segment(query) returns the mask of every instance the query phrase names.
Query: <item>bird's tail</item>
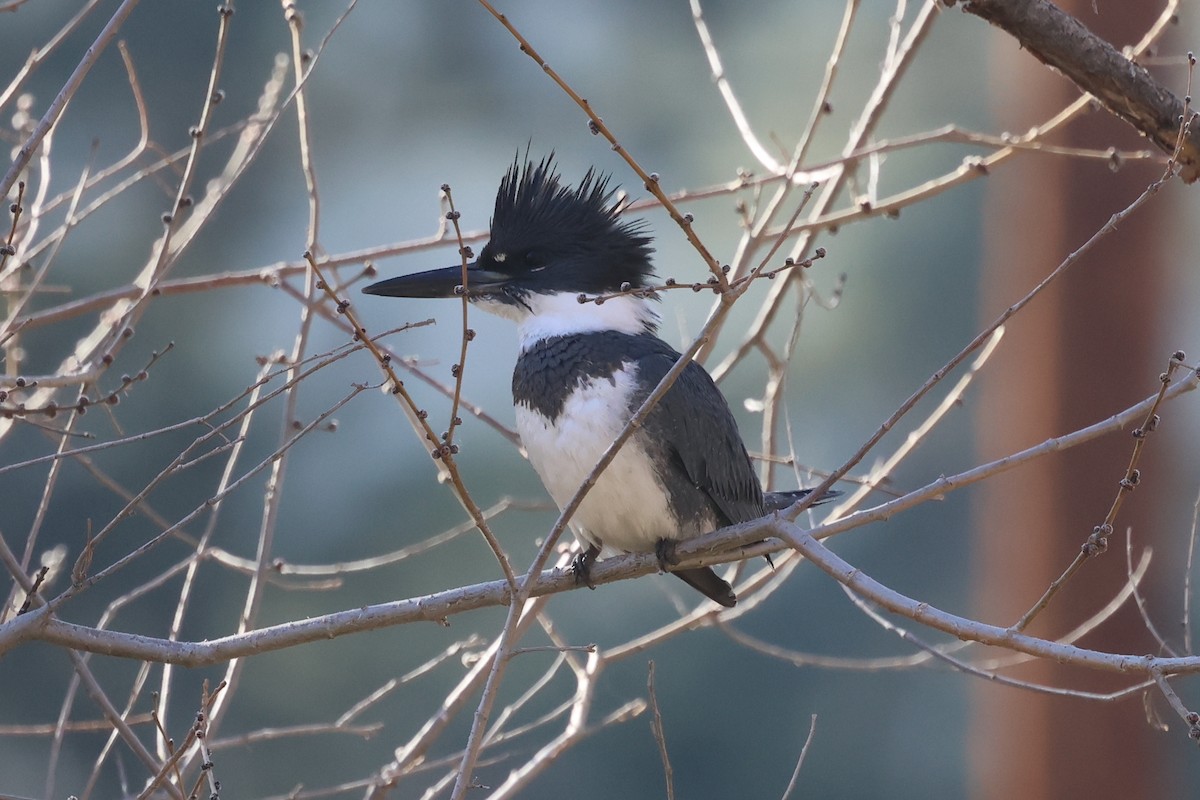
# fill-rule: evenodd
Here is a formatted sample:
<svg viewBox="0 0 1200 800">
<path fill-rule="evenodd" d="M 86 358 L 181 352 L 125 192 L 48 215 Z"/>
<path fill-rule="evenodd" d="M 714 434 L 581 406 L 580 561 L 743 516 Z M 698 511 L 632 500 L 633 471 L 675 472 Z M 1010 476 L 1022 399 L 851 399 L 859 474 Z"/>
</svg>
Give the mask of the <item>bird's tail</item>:
<svg viewBox="0 0 1200 800">
<path fill-rule="evenodd" d="M 811 494 L 812 489 L 800 489 L 791 491 L 773 492 L 764 492 L 764 506 L 768 512 L 780 511 L 785 509 Z M 843 495 L 842 491 L 828 490 L 811 505 L 821 505 Z"/>
<path fill-rule="evenodd" d="M 671 573 L 715 602 L 727 608 L 733 607 L 736 603 L 736 597 L 729 583 L 720 578 L 710 567 L 695 568 L 675 571 Z"/>
<path fill-rule="evenodd" d="M 674 575 L 715 602 L 727 608 L 735 606 L 737 599 L 729 583 L 720 578 L 710 567 L 697 568 L 673 571 Z M 812 490 L 807 489 L 779 492 L 769 492 L 764 494 L 764 504 L 767 511 L 772 512 L 786 509 L 810 494 Z M 813 503 L 816 505 L 830 501 L 842 495 L 841 491 L 829 490 Z M 767 556 L 768 563 L 772 560 Z"/>
</svg>

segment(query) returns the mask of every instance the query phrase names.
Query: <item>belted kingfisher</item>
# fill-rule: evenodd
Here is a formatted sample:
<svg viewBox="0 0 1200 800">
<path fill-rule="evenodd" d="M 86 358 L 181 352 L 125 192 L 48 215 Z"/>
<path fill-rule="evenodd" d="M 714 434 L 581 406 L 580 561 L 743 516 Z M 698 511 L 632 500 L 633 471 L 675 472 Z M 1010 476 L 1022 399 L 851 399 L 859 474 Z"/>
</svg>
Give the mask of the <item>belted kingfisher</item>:
<svg viewBox="0 0 1200 800">
<path fill-rule="evenodd" d="M 608 177 L 589 170 L 575 189 L 561 183 L 551 156 L 538 163 L 515 161 L 501 182 L 490 225 L 490 239 L 467 269 L 465 288 L 461 265 L 401 276 L 366 286 L 365 294 L 415 298 L 450 298 L 465 293 L 474 306 L 517 322 L 520 350 L 512 380 L 516 425 L 532 465 L 559 508 L 565 506 L 640 405 L 681 355 L 656 335 L 660 317 L 653 302 L 658 299 L 652 287 L 651 241 L 643 221 L 623 222 Z M 605 546 L 625 552 L 656 552 L 663 570 L 670 571 L 674 543 L 790 506 L 808 490 L 764 494 L 725 398 L 703 367 L 691 361 L 599 478 L 575 512 L 570 525 L 586 549 L 573 563 L 577 578 L 586 584 L 590 567 Z M 672 573 L 722 606 L 733 607 L 737 599 L 729 584 L 709 567 L 676 570 Z M 601 303 L 581 301 L 581 295 L 613 294 Z"/>
</svg>

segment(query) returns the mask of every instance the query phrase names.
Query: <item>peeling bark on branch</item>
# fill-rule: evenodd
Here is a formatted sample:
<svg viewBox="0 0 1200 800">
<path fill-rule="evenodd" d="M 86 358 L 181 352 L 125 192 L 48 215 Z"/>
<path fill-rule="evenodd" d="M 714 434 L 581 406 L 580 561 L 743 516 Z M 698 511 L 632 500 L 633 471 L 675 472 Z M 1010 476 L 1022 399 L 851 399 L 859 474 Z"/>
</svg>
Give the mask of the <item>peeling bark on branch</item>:
<svg viewBox="0 0 1200 800">
<path fill-rule="evenodd" d="M 964 11 L 978 16 L 1007 32 L 1037 59 L 1061 72 L 1082 90 L 1092 95 L 1111 112 L 1127 122 L 1168 154 L 1175 150 L 1184 102 L 1141 67 L 1074 18 L 1046 0 L 970 0 L 963 5 Z M 1193 127 L 1182 145 L 1179 157 L 1182 179 L 1190 184 L 1200 177 L 1200 129 Z"/>
</svg>

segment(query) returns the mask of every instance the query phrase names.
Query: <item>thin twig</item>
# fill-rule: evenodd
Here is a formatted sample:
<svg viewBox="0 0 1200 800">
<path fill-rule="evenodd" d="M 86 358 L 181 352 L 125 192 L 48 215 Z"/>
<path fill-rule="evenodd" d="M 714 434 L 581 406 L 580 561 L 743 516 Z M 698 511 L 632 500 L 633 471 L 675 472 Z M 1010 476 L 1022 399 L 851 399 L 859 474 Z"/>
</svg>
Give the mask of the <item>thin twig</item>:
<svg viewBox="0 0 1200 800">
<path fill-rule="evenodd" d="M 85 78 L 136 6 L 138 0 L 124 0 L 101 31 L 52 102 L 32 133 L 21 146 L 0 183 L 0 198 L 7 197 L 19 174 L 25 168 L 43 140 L 54 126 Z M 82 19 L 81 13 L 76 19 Z"/>
<path fill-rule="evenodd" d="M 418 407 L 391 365 L 391 359 L 384 355 L 372 339 L 366 336 L 366 331 L 351 308 L 349 301 L 341 300 L 329 284 L 312 254 L 306 253 L 306 257 L 319 279 L 318 285 L 353 327 L 356 339 L 365 345 L 386 375 L 393 395 L 397 396 L 415 428 L 432 447 L 431 454 L 435 460 L 440 462 L 455 491 L 455 496 L 467 511 L 495 556 L 509 584 L 516 590 L 515 577 L 510 561 L 492 531 L 481 510 L 469 493 L 458 469 L 454 456 L 455 445 L 443 444 L 427 421 L 427 414 Z"/>
<path fill-rule="evenodd" d="M 1184 653 L 1193 653 L 1192 640 L 1192 618 L 1191 614 L 1192 600 L 1192 587 L 1191 578 L 1197 544 L 1197 538 L 1200 533 L 1200 492 L 1198 492 L 1196 499 L 1193 503 L 1192 522 L 1188 541 L 1182 590 L 1183 599 L 1181 624 L 1183 629 Z"/>
<path fill-rule="evenodd" d="M 1085 562 L 1107 550 L 1108 537 L 1112 534 L 1114 522 L 1123 502 L 1124 496 L 1133 490 L 1140 482 L 1140 473 L 1137 468 L 1147 435 L 1156 429 L 1159 423 L 1158 412 L 1176 369 L 1182 364 L 1184 355 L 1180 350 L 1170 357 L 1167 371 L 1159 376 L 1160 388 L 1141 425 L 1132 431 L 1135 442 L 1125 474 L 1119 482 L 1117 493 L 1103 522 L 1095 526 L 1072 561 L 1059 577 L 1052 581 L 1042 595 L 1021 617 L 1013 626 L 1014 630 L 1022 631 L 1045 609 L 1060 590 L 1082 567 Z"/>
<path fill-rule="evenodd" d="M 810 718 L 810 726 L 796 764 L 788 784 L 782 796 L 782 800 L 788 800 L 797 787 L 800 773 L 810 747 L 814 739 L 815 735 L 817 719 L 817 714 L 813 713 Z"/>
<path fill-rule="evenodd" d="M 652 713 L 650 723 L 652 733 L 657 744 L 663 767 L 667 800 L 674 800 L 675 795 L 673 781 L 673 774 L 665 739 L 665 729 L 660 709 L 658 704 L 655 683 L 655 662 L 651 659 L 648 663 L 647 681 L 648 701 Z"/>
</svg>

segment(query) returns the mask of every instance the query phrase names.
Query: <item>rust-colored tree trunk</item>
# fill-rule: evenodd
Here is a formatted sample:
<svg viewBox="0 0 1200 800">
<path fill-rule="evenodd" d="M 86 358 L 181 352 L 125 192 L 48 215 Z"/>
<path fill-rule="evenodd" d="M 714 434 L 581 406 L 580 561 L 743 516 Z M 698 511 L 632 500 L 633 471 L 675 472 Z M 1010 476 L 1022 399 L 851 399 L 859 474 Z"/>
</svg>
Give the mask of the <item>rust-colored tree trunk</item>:
<svg viewBox="0 0 1200 800">
<path fill-rule="evenodd" d="M 989 459 L 1101 419 L 1154 391 L 1169 354 L 1157 336 L 1156 317 L 1164 289 L 1163 243 L 1171 217 L 1166 202 L 1158 198 L 1111 235 L 1015 321 L 983 382 L 976 413 L 980 458 Z M 1146 723 L 1140 695 L 1110 704 L 1054 697 L 979 683 L 974 688 L 969 781 L 974 798 L 1120 798 L 1165 796 L 1160 756 L 1167 742 Z M 1074 557 L 1094 525 L 1104 519 L 1134 444 L 1129 436 L 1112 436 L 989 482 L 976 504 L 976 614 L 992 623 L 1012 624 Z M 1155 174 L 1145 167 L 1128 167 L 1114 175 L 1099 163 L 1030 155 L 989 179 L 981 317 L 988 321 L 1023 294 L 1145 188 Z M 1124 506 L 1109 553 L 1090 561 L 1030 629 L 1031 634 L 1059 636 L 1112 599 L 1125 577 L 1124 530 L 1131 525 L 1137 547 L 1154 541 L 1154 452 L 1149 448 L 1145 483 Z M 1078 95 L 1071 84 L 1022 52 L 1011 39 L 997 34 L 993 51 L 993 101 L 1010 118 L 1015 108 L 1029 124 L 1044 119 Z M 1140 3 L 1105 3 L 1098 17 L 1088 1 L 1059 4 L 1119 48 L 1144 30 L 1156 8 Z M 1078 119 L 1059 141 L 1079 146 L 1146 148 L 1130 127 L 1102 111 Z M 1126 608 L 1080 644 L 1125 652 L 1157 651 L 1133 608 Z M 1115 676 L 1084 673 L 1048 663 L 1033 663 L 1011 674 L 1055 686 L 1107 691 L 1126 684 Z"/>
</svg>

